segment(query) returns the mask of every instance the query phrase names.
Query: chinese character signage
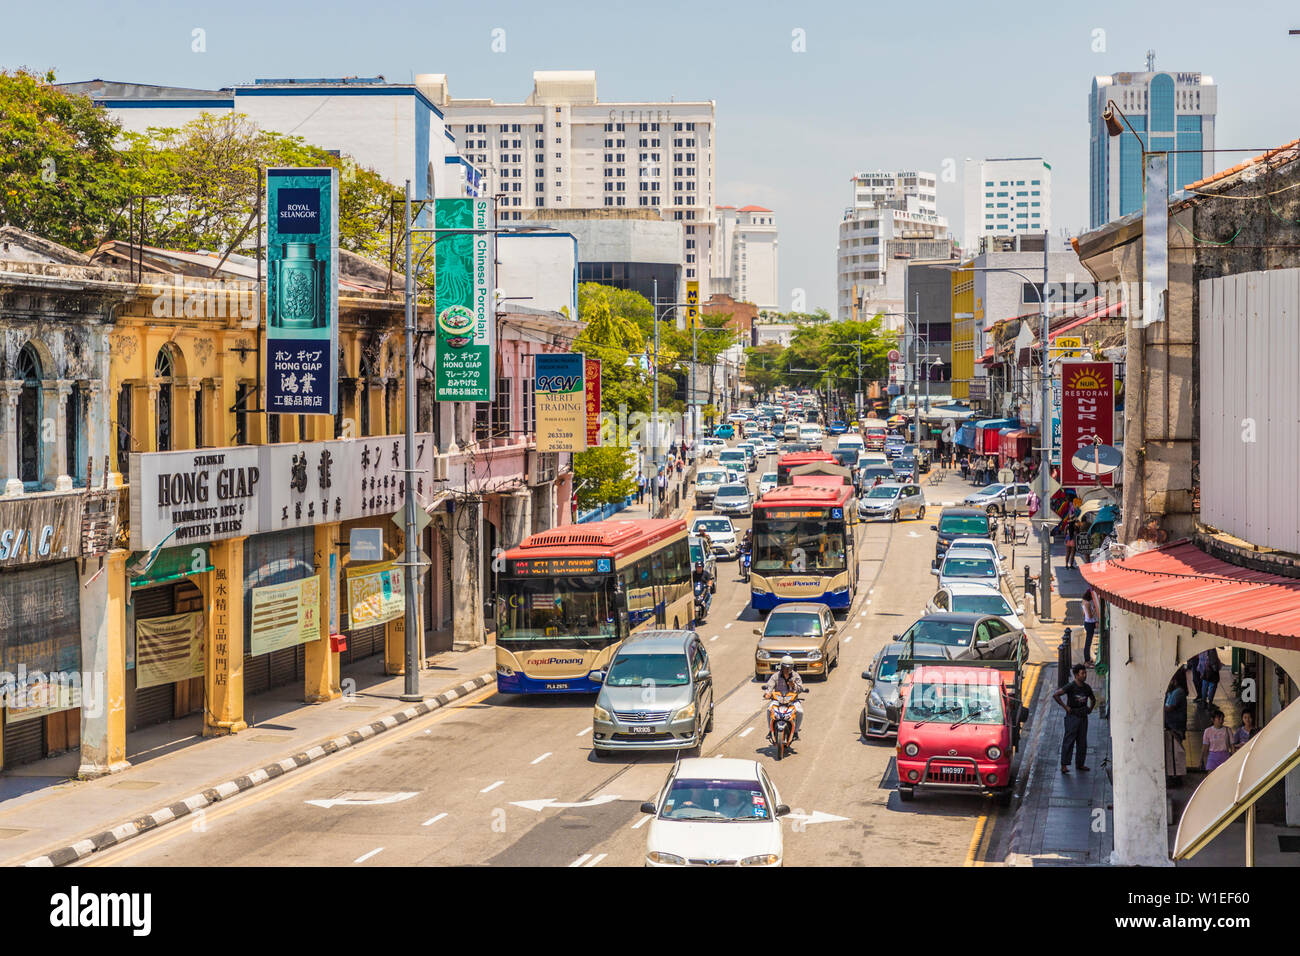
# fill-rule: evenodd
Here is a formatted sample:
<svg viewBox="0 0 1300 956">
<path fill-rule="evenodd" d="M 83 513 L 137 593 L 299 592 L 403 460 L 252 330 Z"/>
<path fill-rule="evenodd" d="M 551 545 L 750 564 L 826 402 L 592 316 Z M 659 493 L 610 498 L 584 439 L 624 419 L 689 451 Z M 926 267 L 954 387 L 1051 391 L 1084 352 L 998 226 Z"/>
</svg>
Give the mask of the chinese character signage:
<svg viewBox="0 0 1300 956">
<path fill-rule="evenodd" d="M 686 282 L 686 326 L 688 330 L 697 328 L 699 316 L 699 283 L 697 279 Z"/>
<path fill-rule="evenodd" d="M 435 204 L 435 229 L 440 230 L 467 230 L 463 233 L 437 231 L 436 270 L 435 400 L 440 401 L 492 401 L 495 381 L 493 353 L 495 343 L 494 262 L 494 236 L 487 231 L 495 227 L 492 199 L 436 199 Z"/>
<path fill-rule="evenodd" d="M 536 404 L 536 445 L 538 452 L 581 452 L 585 450 L 587 430 L 586 395 L 584 384 L 584 357 L 582 353 L 542 353 L 534 355 L 535 375 L 534 389 Z"/>
<path fill-rule="evenodd" d="M 1113 444 L 1114 392 L 1114 365 L 1109 362 L 1081 361 L 1064 361 L 1062 365 L 1062 443 L 1060 451 L 1062 474 L 1061 484 L 1065 486 L 1101 484 L 1109 486 L 1113 484 L 1113 475 L 1094 476 L 1080 473 L 1073 466 L 1072 459 L 1080 449 L 1093 446 L 1096 441 L 1108 445 Z"/>
<path fill-rule="evenodd" d="M 586 443 L 588 447 L 598 447 L 601 443 L 601 363 L 600 359 L 585 358 L 586 428 Z"/>
<path fill-rule="evenodd" d="M 336 358 L 338 350 L 338 172 L 331 168 L 275 168 L 267 170 L 266 318 L 267 322 L 267 412 L 285 414 L 334 414 L 337 410 Z"/>
<path fill-rule="evenodd" d="M 252 592 L 252 617 L 249 638 L 250 654 L 259 655 L 320 639 L 319 612 L 319 578 L 313 575 L 291 582 L 254 588 Z"/>
</svg>

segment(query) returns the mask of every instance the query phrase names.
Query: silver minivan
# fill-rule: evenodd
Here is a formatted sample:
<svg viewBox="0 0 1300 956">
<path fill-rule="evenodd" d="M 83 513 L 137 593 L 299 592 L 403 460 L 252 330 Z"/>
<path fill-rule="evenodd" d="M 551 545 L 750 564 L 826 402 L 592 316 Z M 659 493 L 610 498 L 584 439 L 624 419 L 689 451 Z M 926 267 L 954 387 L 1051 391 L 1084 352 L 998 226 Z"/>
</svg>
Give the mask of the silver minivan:
<svg viewBox="0 0 1300 956">
<path fill-rule="evenodd" d="M 697 756 L 705 735 L 714 727 L 714 695 L 708 655 L 697 632 L 686 630 L 651 630 L 632 635 L 619 648 L 605 675 L 593 710 L 593 752 L 598 759 L 616 751 L 665 750 L 694 750 Z"/>
</svg>

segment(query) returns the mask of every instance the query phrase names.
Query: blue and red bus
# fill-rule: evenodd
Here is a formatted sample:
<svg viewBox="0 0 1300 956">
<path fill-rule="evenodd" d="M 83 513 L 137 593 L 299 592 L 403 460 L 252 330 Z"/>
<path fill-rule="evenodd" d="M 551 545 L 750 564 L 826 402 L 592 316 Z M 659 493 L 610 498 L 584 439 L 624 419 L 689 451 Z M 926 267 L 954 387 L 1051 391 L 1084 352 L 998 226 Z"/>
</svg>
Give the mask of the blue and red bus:
<svg viewBox="0 0 1300 956">
<path fill-rule="evenodd" d="M 858 563 L 855 538 L 856 522 L 852 486 L 836 483 L 840 476 L 827 476 L 827 484 L 819 486 L 799 484 L 773 489 L 754 504 L 753 545 L 751 564 L 751 605 L 762 612 L 784 603 L 798 601 L 822 602 L 835 609 L 847 609 L 851 605 L 858 581 Z"/>
</svg>

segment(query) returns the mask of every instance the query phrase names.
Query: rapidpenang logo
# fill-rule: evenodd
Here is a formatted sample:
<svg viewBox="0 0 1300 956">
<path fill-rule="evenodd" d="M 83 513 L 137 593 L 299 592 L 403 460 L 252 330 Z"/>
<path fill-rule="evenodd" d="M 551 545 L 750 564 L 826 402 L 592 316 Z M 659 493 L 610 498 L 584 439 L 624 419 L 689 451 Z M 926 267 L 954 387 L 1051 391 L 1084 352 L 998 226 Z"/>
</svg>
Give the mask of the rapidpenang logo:
<svg viewBox="0 0 1300 956">
<path fill-rule="evenodd" d="M 130 928 L 136 937 L 149 936 L 151 931 L 151 893 L 82 893 L 75 884 L 68 893 L 56 893 L 51 898 L 50 925 L 59 928 L 80 928 L 84 927 L 107 928 Z"/>
</svg>

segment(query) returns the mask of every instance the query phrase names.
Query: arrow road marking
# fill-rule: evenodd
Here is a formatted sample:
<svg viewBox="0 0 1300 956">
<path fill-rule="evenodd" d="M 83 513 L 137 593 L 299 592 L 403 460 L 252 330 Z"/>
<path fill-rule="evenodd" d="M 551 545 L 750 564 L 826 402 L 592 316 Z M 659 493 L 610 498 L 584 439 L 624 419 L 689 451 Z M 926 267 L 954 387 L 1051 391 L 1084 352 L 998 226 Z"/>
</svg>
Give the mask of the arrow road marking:
<svg viewBox="0 0 1300 956">
<path fill-rule="evenodd" d="M 789 818 L 793 820 L 797 819 L 802 821 L 804 825 L 831 822 L 839 822 L 848 820 L 848 818 L 818 811 L 814 811 L 812 814 L 794 813 L 788 814 Z"/>
<path fill-rule="evenodd" d="M 345 797 L 324 799 L 306 800 L 306 804 L 328 809 L 339 805 L 356 806 L 374 806 L 401 802 L 416 796 L 418 792 L 399 792 L 369 798 L 361 797 Z"/>
<path fill-rule="evenodd" d="M 622 799 L 620 796 L 605 794 L 584 802 L 568 803 L 560 802 L 553 798 L 512 802 L 512 804 L 539 812 L 544 809 L 548 808 L 565 809 L 594 807 Z"/>
</svg>

